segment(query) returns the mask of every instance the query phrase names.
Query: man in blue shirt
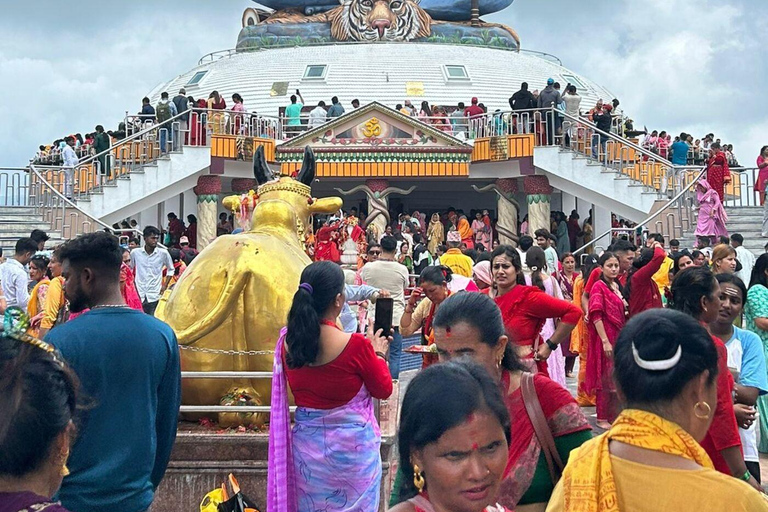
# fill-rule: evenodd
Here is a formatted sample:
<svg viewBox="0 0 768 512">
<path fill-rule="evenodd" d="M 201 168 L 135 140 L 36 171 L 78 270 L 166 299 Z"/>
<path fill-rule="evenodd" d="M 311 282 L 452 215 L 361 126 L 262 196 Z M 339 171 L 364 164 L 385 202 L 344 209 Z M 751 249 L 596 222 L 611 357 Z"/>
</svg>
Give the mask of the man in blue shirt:
<svg viewBox="0 0 768 512">
<path fill-rule="evenodd" d="M 332 101 L 332 105 L 329 109 L 327 115 L 328 119 L 332 118 L 339 117 L 344 114 L 345 110 L 343 106 L 339 102 L 338 97 L 334 96 L 331 101 Z"/>
<path fill-rule="evenodd" d="M 342 310 L 339 317 L 344 331 L 348 333 L 354 333 L 358 332 L 358 319 L 349 305 L 350 302 L 374 301 L 380 297 L 389 297 L 389 292 L 365 285 L 353 285 L 345 284 L 345 294 L 346 302 L 342 305 Z"/>
<path fill-rule="evenodd" d="M 61 250 L 62 274 L 66 280 L 65 291 L 71 312 L 91 311 L 51 330 L 45 339 L 56 347 L 78 376 L 82 393 L 88 400 L 67 465 L 71 473 L 64 480 L 57 497 L 67 509 L 80 512 L 100 512 L 110 510 L 125 512 L 144 512 L 151 506 L 155 491 L 163 478 L 175 439 L 180 401 L 180 367 L 177 340 L 169 326 L 150 316 L 126 306 L 120 290 L 121 249 L 116 238 L 104 231 L 81 236 L 66 243 Z"/>
<path fill-rule="evenodd" d="M 679 140 L 673 143 L 671 147 L 672 154 L 671 158 L 671 162 L 675 165 L 685 166 L 687 163 L 689 148 L 688 144 L 686 142 L 688 135 L 684 132 L 680 134 Z"/>
</svg>

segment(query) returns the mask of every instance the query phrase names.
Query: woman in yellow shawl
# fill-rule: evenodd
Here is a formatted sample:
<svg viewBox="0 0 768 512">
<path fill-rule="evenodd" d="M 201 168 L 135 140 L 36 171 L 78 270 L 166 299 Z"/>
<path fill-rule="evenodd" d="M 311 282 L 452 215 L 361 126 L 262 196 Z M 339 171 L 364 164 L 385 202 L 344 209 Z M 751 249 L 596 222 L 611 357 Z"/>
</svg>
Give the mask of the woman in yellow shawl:
<svg viewBox="0 0 768 512">
<path fill-rule="evenodd" d="M 43 314 L 46 296 L 50 282 L 50 276 L 48 268 L 50 259 L 42 255 L 38 255 L 33 257 L 29 264 L 29 273 L 30 281 L 35 284 L 30 294 L 30 298 L 28 304 L 28 313 L 32 321 L 29 333 L 36 337 L 39 335 L 39 327 Z"/>
<path fill-rule="evenodd" d="M 744 481 L 744 475 L 729 476 L 715 470 L 711 460 L 699 443 L 705 436 L 711 423 L 717 399 L 718 354 L 708 332 L 695 319 L 678 311 L 655 309 L 637 315 L 625 325 L 614 348 L 614 377 L 627 406 L 608 431 L 573 451 L 547 508 L 547 512 L 646 512 L 668 510 L 679 512 L 720 511 L 768 511 L 768 502 L 763 495 Z"/>
<path fill-rule="evenodd" d="M 428 251 L 434 256 L 436 256 L 437 247 L 444 243 L 445 238 L 444 227 L 441 221 L 438 213 L 432 213 L 431 220 L 426 234 L 428 241 Z"/>
<path fill-rule="evenodd" d="M 462 242 L 466 247 L 468 249 L 474 249 L 474 233 L 470 226 L 468 219 L 465 215 L 461 215 L 458 223 L 457 228 L 461 236 Z"/>
</svg>

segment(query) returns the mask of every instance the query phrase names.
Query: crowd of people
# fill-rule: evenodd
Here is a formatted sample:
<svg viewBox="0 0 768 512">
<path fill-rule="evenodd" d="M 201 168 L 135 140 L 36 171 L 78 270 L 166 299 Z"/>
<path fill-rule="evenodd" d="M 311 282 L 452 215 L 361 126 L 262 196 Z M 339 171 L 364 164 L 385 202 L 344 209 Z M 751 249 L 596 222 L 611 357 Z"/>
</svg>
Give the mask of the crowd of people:
<svg viewBox="0 0 768 512">
<path fill-rule="evenodd" d="M 768 437 L 768 372 L 764 355 L 768 334 L 768 253 L 757 258 L 744 248 L 741 234 L 713 247 L 685 248 L 673 240 L 667 253 L 664 236 L 640 233 L 641 240 L 620 231 L 607 251 L 576 257 L 571 250 L 584 241 L 590 223 L 553 211 L 551 228 L 520 235 L 516 247 L 500 244 L 490 210 L 400 213 L 384 231 L 360 226 L 353 208 L 317 227 L 313 262 L 304 270 L 276 350 L 272 397 L 267 510 L 304 510 L 345 497 L 328 510 L 378 510 L 382 490 L 380 436 L 372 399 L 388 399 L 400 374 L 403 338 L 420 332 L 424 349 L 422 369 L 407 387 L 398 432 L 400 461 L 389 505 L 395 511 L 571 510 L 573 506 L 599 510 L 598 503 L 612 499 L 620 510 L 653 510 L 671 503 L 683 511 L 710 505 L 733 510 L 768 510 L 768 502 L 761 497 L 759 455 Z M 0 510 L 14 512 L 34 506 L 82 512 L 112 508 L 140 512 L 148 508 L 169 460 L 180 400 L 179 356 L 173 331 L 152 316 L 162 294 L 177 280 L 197 221 L 189 215 L 187 225 L 171 212 L 165 230 L 147 226 L 123 248 L 110 232 L 83 235 L 46 253 L 47 234 L 37 231 L 17 242 L 14 255 L 0 266 L 1 306 L 6 316 L 0 347 L 3 414 L 0 425 Z M 392 332 L 377 331 L 350 306 L 364 299 L 371 314 L 382 296 L 393 299 Z M 362 250 L 358 264 L 342 266 L 337 256 L 345 251 L 343 231 Z M 596 406 L 597 438 L 581 407 Z M 218 224 L 223 236 L 235 230 L 226 214 Z M 288 405 L 289 392 L 298 407 L 292 428 Z M 338 457 L 323 456 L 330 438 Z M 130 362 L 115 364 L 127 348 L 131 350 Z M 125 220 L 114 231 L 138 228 Z M 87 396 L 92 403 L 81 411 L 79 397 Z M 576 397 L 567 390 L 568 378 L 577 386 Z"/>
</svg>

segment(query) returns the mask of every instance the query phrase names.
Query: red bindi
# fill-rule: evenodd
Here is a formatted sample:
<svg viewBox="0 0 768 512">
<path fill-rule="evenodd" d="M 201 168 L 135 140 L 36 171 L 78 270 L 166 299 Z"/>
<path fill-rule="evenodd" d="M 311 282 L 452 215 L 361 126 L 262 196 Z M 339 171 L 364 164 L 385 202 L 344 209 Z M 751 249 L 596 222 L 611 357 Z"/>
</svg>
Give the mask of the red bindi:
<svg viewBox="0 0 768 512">
<path fill-rule="evenodd" d="M 451 329 L 450 327 L 446 327 L 445 330 L 446 332 L 446 336 L 449 337 L 451 336 Z"/>
<path fill-rule="evenodd" d="M 473 443 L 472 445 L 472 449 L 473 451 L 477 451 L 479 448 L 479 447 L 478 443 Z"/>
</svg>

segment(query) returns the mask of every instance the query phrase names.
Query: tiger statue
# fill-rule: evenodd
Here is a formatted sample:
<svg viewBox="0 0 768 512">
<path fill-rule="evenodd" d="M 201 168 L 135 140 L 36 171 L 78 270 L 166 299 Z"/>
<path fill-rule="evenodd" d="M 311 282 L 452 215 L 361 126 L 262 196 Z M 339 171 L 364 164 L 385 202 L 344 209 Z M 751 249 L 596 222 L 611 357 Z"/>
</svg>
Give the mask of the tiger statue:
<svg viewBox="0 0 768 512">
<path fill-rule="evenodd" d="M 341 5 L 329 11 L 311 16 L 305 16 L 292 10 L 278 11 L 262 23 L 302 23 L 325 22 L 330 24 L 332 37 L 339 41 L 355 40 L 360 41 L 407 41 L 430 36 L 433 21 L 430 15 L 418 5 L 420 0 L 340 0 Z"/>
</svg>

